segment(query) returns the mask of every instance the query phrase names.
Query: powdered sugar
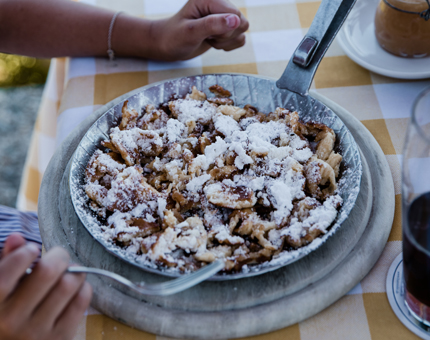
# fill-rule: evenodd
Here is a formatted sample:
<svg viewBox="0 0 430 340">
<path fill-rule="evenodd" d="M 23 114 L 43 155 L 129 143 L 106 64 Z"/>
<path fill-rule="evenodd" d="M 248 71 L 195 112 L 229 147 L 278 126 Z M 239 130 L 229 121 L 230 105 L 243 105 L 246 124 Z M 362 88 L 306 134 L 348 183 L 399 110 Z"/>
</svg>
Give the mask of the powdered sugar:
<svg viewBox="0 0 430 340">
<path fill-rule="evenodd" d="M 216 106 L 205 101 L 186 98 L 173 101 L 169 106 L 177 119 L 169 118 L 154 131 L 141 130 L 137 127 L 122 131 L 117 128 L 111 131 L 111 139 L 130 151 L 137 149 L 140 153 L 154 152 L 154 145 L 162 148 L 156 155 L 147 155 L 153 158 L 144 167 L 143 177 L 137 166 L 128 172 L 121 168 L 115 169 L 120 175 L 112 181 L 116 193 L 121 192 L 119 185 L 131 188 L 150 193 L 148 201 L 125 202 L 126 208 L 124 212 L 115 212 L 109 216 L 108 221 L 115 228 L 107 232 L 113 238 L 120 233 L 137 233 L 139 228 L 130 225 L 130 219 L 139 218 L 141 223 L 155 224 L 163 223 L 163 228 L 157 236 L 138 237 L 130 241 L 130 249 L 138 250 L 136 240 L 142 244 L 143 256 L 152 261 L 161 261 L 177 267 L 185 264 L 186 260 L 171 255 L 179 248 L 205 263 L 216 257 L 223 256 L 230 261 L 237 261 L 233 254 L 247 257 L 250 253 L 241 234 L 272 251 L 283 247 L 283 236 L 301 237 L 309 224 L 325 232 L 336 216 L 338 203 L 319 206 L 322 222 L 317 225 L 319 215 L 310 215 L 307 221 L 300 221 L 290 226 L 289 218 L 293 219 L 298 202 L 305 197 L 305 179 L 302 168 L 313 155 L 308 142 L 297 135 L 285 121 L 268 120 L 246 117 L 248 111 L 236 108 L 217 110 Z M 182 222 L 175 219 L 184 207 L 192 208 L 195 215 Z M 270 208 L 270 213 L 259 217 L 255 210 L 259 207 Z M 232 212 L 243 212 L 236 227 L 232 222 Z M 114 195 L 108 193 L 104 203 L 114 205 Z M 222 209 L 211 218 L 205 219 L 211 209 Z M 218 244 L 233 247 L 229 256 Z M 197 218 L 200 222 L 186 222 L 191 218 Z M 215 130 L 207 130 L 212 123 Z M 216 240 L 214 245 L 206 239 Z M 246 229 L 250 222 L 253 229 Z M 129 178 L 134 179 L 127 185 Z M 144 135 L 152 138 L 140 138 Z"/>
<path fill-rule="evenodd" d="M 179 141 L 185 129 L 185 125 L 181 122 L 175 119 L 170 119 L 167 121 L 166 130 L 166 134 L 168 142 L 173 143 Z"/>
<path fill-rule="evenodd" d="M 180 99 L 175 102 L 175 108 L 178 116 L 177 119 L 181 122 L 185 124 L 192 121 L 197 121 L 203 123 L 208 123 L 216 112 L 216 107 L 205 100 L 204 102 L 198 100 L 188 99 Z"/>
<path fill-rule="evenodd" d="M 221 137 L 217 136 L 216 139 L 215 143 L 213 143 L 205 148 L 205 155 L 206 159 L 205 170 L 211 164 L 213 164 L 217 157 L 221 156 L 223 154 L 227 151 L 229 146 Z"/>
<path fill-rule="evenodd" d="M 240 130 L 239 124 L 232 118 L 221 114 L 217 114 L 214 118 L 215 129 L 222 133 L 224 136 L 226 141 L 230 141 L 230 136 L 235 132 Z"/>
<path fill-rule="evenodd" d="M 158 214 L 161 219 L 165 218 L 164 217 L 164 212 L 166 208 L 167 204 L 166 199 L 162 198 L 158 198 L 157 200 L 158 208 Z"/>
<path fill-rule="evenodd" d="M 193 179 L 186 185 L 186 189 L 191 192 L 197 192 L 202 189 L 204 184 L 209 180 L 211 179 L 211 175 L 207 174 L 204 174 L 204 175 L 197 177 Z"/>
</svg>

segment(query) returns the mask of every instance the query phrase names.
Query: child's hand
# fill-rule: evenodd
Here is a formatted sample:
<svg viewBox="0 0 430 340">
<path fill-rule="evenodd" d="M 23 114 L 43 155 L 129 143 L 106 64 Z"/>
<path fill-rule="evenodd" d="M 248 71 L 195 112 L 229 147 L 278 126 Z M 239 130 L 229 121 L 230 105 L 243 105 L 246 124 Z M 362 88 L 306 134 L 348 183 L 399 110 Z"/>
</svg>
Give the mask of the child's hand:
<svg viewBox="0 0 430 340">
<path fill-rule="evenodd" d="M 162 20 L 154 21 L 151 26 L 152 48 L 157 50 L 153 58 L 169 61 L 190 59 L 203 53 L 212 47 L 229 51 L 245 45 L 245 32 L 249 26 L 248 22 L 238 9 L 227 0 L 189 0 L 186 4 L 177 14 L 170 18 Z"/>
<path fill-rule="evenodd" d="M 84 275 L 65 273 L 70 259 L 66 251 L 58 247 L 49 251 L 37 264 L 30 275 L 25 276 L 26 270 L 39 255 L 39 249 L 33 244 L 26 244 L 24 239 L 19 234 L 12 234 L 6 241 L 0 264 L 0 340 L 22 340 L 26 339 L 39 340 L 73 339 L 77 326 L 90 302 L 92 293 L 91 286 L 86 282 Z"/>
</svg>

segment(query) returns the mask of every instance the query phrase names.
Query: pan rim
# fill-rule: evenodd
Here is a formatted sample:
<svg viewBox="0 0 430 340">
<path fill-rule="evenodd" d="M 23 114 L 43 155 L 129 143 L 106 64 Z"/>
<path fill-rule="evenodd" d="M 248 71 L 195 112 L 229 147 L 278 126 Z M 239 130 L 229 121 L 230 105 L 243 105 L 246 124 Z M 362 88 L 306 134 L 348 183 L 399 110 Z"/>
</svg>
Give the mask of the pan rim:
<svg viewBox="0 0 430 340">
<path fill-rule="evenodd" d="M 150 267 L 140 263 L 128 256 L 124 256 L 124 252 L 116 251 L 112 249 L 108 246 L 106 241 L 96 236 L 90 226 L 89 227 L 79 212 L 81 210 L 77 206 L 78 203 L 74 191 L 76 188 L 76 179 L 72 176 L 75 172 L 73 169 L 76 159 L 78 150 L 82 142 L 103 117 L 114 110 L 118 106 L 122 105 L 124 101 L 137 95 L 150 88 L 169 83 L 178 82 L 185 79 L 195 79 L 199 77 L 222 76 L 238 76 L 265 80 L 270 82 L 276 87 L 274 78 L 252 74 L 228 72 L 221 73 L 202 74 L 190 76 L 168 79 L 149 84 L 131 91 L 122 95 L 111 101 L 101 108 L 102 110 L 107 106 L 112 106 L 99 116 L 85 134 L 79 144 L 71 159 L 72 164 L 69 176 L 69 187 L 72 203 L 75 211 L 80 221 L 85 228 L 96 241 L 100 243 L 107 252 L 115 256 L 140 269 L 151 273 L 173 278 L 185 275 L 178 271 L 174 272 L 163 270 L 159 267 Z M 299 249 L 300 254 L 282 264 L 270 265 L 271 260 L 263 265 L 256 265 L 260 268 L 254 271 L 242 272 L 230 274 L 218 274 L 209 279 L 212 281 L 223 281 L 247 278 L 254 276 L 261 275 L 276 270 L 299 260 L 315 250 L 320 248 L 326 241 L 330 237 L 339 229 L 348 216 L 354 206 L 359 193 L 362 173 L 362 166 L 358 146 L 350 131 L 338 116 L 332 110 L 315 98 L 310 95 L 308 97 L 329 110 L 334 117 L 340 121 L 342 127 L 353 141 L 354 152 L 358 154 L 358 164 L 356 170 L 357 179 L 356 182 L 358 189 L 353 198 L 353 203 L 345 215 L 339 218 L 340 210 L 335 220 L 326 234 L 319 238 L 318 245 L 310 247 L 314 242 Z M 118 250 L 123 248 L 117 246 Z M 282 91 L 290 92 L 286 90 L 279 90 Z"/>
</svg>

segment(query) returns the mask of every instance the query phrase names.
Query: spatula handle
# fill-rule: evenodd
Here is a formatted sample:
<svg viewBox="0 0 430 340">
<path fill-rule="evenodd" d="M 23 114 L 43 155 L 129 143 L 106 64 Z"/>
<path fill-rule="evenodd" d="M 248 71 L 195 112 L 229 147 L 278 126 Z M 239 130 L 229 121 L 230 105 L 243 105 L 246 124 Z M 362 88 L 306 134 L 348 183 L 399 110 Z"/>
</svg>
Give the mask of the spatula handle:
<svg viewBox="0 0 430 340">
<path fill-rule="evenodd" d="M 319 64 L 356 1 L 357 0 L 323 0 L 311 25 L 307 34 L 297 48 L 290 60 L 282 76 L 277 82 L 277 87 L 281 89 L 287 89 L 303 96 L 307 94 Z"/>
</svg>

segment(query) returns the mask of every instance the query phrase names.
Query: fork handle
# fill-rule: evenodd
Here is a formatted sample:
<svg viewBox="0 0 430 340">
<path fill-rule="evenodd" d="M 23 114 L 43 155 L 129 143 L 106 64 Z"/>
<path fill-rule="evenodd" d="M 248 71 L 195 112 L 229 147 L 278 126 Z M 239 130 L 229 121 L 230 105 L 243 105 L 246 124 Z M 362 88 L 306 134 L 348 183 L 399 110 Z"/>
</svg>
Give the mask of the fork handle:
<svg viewBox="0 0 430 340">
<path fill-rule="evenodd" d="M 115 273 L 105 270 L 97 268 L 81 266 L 72 266 L 68 267 L 67 272 L 72 273 L 82 273 L 99 275 L 107 277 L 112 279 L 127 286 L 135 285 L 133 282 Z"/>
<path fill-rule="evenodd" d="M 141 294 L 165 296 L 177 293 L 192 287 L 209 278 L 224 268 L 224 261 L 218 260 L 190 274 L 184 275 L 178 278 L 160 283 L 148 284 L 140 284 L 138 285 L 127 279 L 115 273 L 105 270 L 81 266 L 72 266 L 67 269 L 68 272 L 73 273 L 81 273 L 94 274 L 104 276 L 114 280 Z"/>
</svg>

